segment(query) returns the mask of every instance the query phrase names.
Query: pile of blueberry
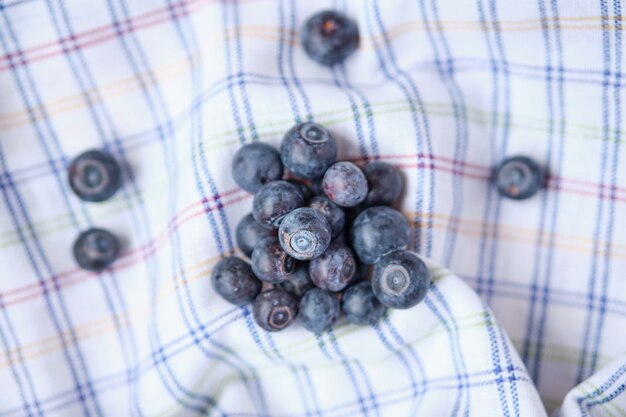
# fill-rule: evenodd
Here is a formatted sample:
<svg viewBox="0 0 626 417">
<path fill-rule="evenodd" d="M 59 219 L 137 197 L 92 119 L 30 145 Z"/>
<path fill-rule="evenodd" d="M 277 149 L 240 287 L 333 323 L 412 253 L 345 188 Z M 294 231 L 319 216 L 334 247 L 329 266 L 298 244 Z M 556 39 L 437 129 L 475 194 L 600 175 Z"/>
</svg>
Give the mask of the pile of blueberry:
<svg viewBox="0 0 626 417">
<path fill-rule="evenodd" d="M 259 326 L 271 332 L 287 328 L 297 317 L 305 328 L 316 333 L 328 330 L 343 312 L 348 322 L 359 324 L 375 324 L 388 308 L 405 309 L 415 306 L 424 298 L 431 281 L 427 266 L 413 253 L 405 250 L 408 244 L 410 227 L 406 218 L 391 206 L 401 195 L 403 184 L 401 173 L 392 165 L 377 161 L 368 163 L 362 170 L 350 161 L 337 161 L 337 147 L 335 139 L 327 129 L 319 124 L 307 122 L 292 127 L 285 135 L 279 152 L 267 144 L 257 142 L 245 145 L 236 154 L 232 163 L 232 175 L 238 185 L 247 192 L 254 193 L 252 211 L 239 222 L 236 232 L 238 246 L 251 262 L 232 256 L 221 259 L 212 273 L 212 286 L 228 302 L 239 306 L 253 302 L 254 319 Z"/>
<path fill-rule="evenodd" d="M 267 330 L 279 330 L 290 324 L 297 315 L 307 329 L 318 333 L 330 327 L 342 310 L 348 321 L 361 324 L 377 322 L 386 308 L 408 308 L 418 303 L 424 296 L 430 281 L 426 267 L 417 256 L 404 250 L 408 242 L 409 225 L 405 218 L 390 206 L 399 198 L 402 188 L 402 177 L 394 167 L 382 162 L 371 162 L 361 170 L 351 162 L 336 162 L 337 149 L 334 137 L 323 127 L 314 123 L 303 123 L 294 127 L 285 134 L 280 153 L 262 142 L 245 145 L 236 155 L 232 166 L 234 179 L 244 190 L 255 194 L 252 213 L 242 219 L 237 228 L 238 247 L 251 259 L 251 265 L 236 257 L 223 258 L 213 271 L 213 285 L 224 298 L 233 304 L 241 305 L 254 301 L 254 312 L 257 323 Z M 301 43 L 306 54 L 317 63 L 329 67 L 342 63 L 358 49 L 359 31 L 356 22 L 338 11 L 326 10 L 310 16 L 301 29 Z M 70 188 L 85 202 L 102 202 L 111 198 L 122 185 L 120 166 L 112 155 L 102 150 L 89 150 L 76 157 L 68 167 Z M 536 194 L 546 183 L 546 172 L 533 160 L 524 156 L 514 156 L 503 161 L 494 171 L 493 179 L 499 195 L 516 200 L 527 199 Z M 80 233 L 73 245 L 73 254 L 79 266 L 87 271 L 100 272 L 112 265 L 119 255 L 120 245 L 116 237 L 107 230 L 94 227 Z M 290 174 L 283 180 L 285 166 Z M 272 289 L 261 292 L 263 285 Z"/>
</svg>

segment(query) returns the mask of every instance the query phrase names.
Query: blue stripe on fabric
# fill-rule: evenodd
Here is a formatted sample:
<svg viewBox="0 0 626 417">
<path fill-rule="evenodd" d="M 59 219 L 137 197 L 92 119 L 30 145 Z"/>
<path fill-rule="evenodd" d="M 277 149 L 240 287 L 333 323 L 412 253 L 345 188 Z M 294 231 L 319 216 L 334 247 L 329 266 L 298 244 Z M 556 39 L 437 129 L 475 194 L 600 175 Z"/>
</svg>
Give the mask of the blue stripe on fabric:
<svg viewBox="0 0 626 417">
<path fill-rule="evenodd" d="M 619 164 L 619 156 L 621 135 L 620 132 L 622 124 L 622 102 L 621 97 L 622 91 L 618 89 L 614 89 L 614 125 L 612 129 L 615 135 L 615 139 L 612 144 L 612 157 L 609 176 L 610 182 L 611 197 L 607 203 L 608 207 L 605 243 L 604 265 L 603 266 L 604 272 L 601 278 L 600 287 L 600 295 L 598 309 L 598 316 L 595 328 L 595 335 L 592 341 L 592 347 L 590 350 L 590 359 L 589 372 L 592 373 L 596 371 L 598 364 L 598 354 L 604 328 L 604 322 L 606 315 L 606 300 L 609 285 L 613 234 L 614 230 L 615 212 L 615 189 L 617 182 L 617 175 Z M 615 43 L 615 72 L 618 84 L 621 76 L 622 64 L 622 15 L 621 0 L 615 0 L 613 4 Z"/>
<path fill-rule="evenodd" d="M 604 215 L 604 199 L 597 199 L 595 222 L 593 236 L 594 242 L 590 265 L 590 272 L 588 290 L 588 300 L 587 311 L 582 339 L 582 347 L 575 379 L 576 383 L 580 383 L 589 373 L 588 369 L 590 360 L 588 351 L 594 329 L 592 329 L 593 318 L 596 312 L 596 307 L 593 301 L 596 295 L 596 287 L 598 276 L 598 240 L 601 232 Z M 601 152 L 599 167 L 600 180 L 603 184 L 607 170 L 606 168 L 608 157 L 608 144 L 610 139 L 609 98 L 609 87 L 607 82 L 603 86 L 601 95 L 602 99 L 601 115 L 603 124 L 603 144 Z M 611 57 L 609 33 L 608 8 L 606 0 L 600 0 L 600 6 L 602 18 L 602 28 L 603 60 L 605 72 L 605 81 L 608 77 L 608 72 L 611 66 Z M 603 193 L 602 189 L 598 192 Z"/>
<path fill-rule="evenodd" d="M 22 378 L 19 376 L 16 365 L 11 353 L 11 349 L 0 322 L 0 340 L 4 348 L 6 358 L 9 366 L 10 372 L 15 382 L 22 404 L 21 408 L 29 417 L 34 415 L 31 411 L 31 400 L 26 398 L 26 394 Z M 38 405 L 38 401 L 34 398 L 33 402 L 37 401 L 38 414 L 42 416 L 42 412 Z M 0 302 L 0 307 L 4 311 L 5 306 Z M 31 395 L 34 395 L 34 393 L 31 386 Z"/>
<path fill-rule="evenodd" d="M 285 45 L 290 43 L 285 40 L 285 32 L 290 30 L 285 25 L 285 15 L 284 11 L 283 0 L 278 0 L 278 13 L 279 37 L 277 45 L 278 50 L 277 53 L 277 65 L 280 82 L 282 83 L 285 88 L 296 125 L 297 124 L 302 122 L 299 107 L 294 94 L 291 88 L 290 83 L 285 75 Z M 245 83 L 245 74 L 242 75 Z M 296 77 L 291 74 L 292 79 Z"/>
<path fill-rule="evenodd" d="M 432 148 L 428 118 L 425 112 L 421 97 L 416 87 L 407 74 L 397 64 L 391 43 L 386 30 L 383 24 L 377 0 L 371 0 L 372 8 L 371 13 L 366 6 L 367 25 L 371 35 L 374 35 L 372 23 L 372 18 L 376 20 L 380 33 L 383 38 L 389 61 L 397 75 L 392 75 L 389 71 L 383 55 L 379 52 L 379 48 L 375 48 L 381 69 L 387 79 L 397 85 L 402 91 L 410 105 L 413 125 L 416 134 L 417 144 L 417 152 L 432 154 Z M 429 232 L 426 238 L 425 251 L 426 256 L 429 256 L 432 248 L 432 233 L 435 177 L 433 172 L 429 172 L 428 194 L 429 198 L 427 219 L 423 223 L 419 216 L 412 220 L 418 224 L 426 224 Z M 418 185 L 416 193 L 415 212 L 422 214 L 422 200 L 424 196 L 425 181 L 424 176 L 424 170 L 420 169 L 418 173 Z M 422 228 L 415 228 L 413 246 L 416 251 L 421 252 Z M 421 116 L 421 127 L 417 116 L 418 108 Z M 429 165 L 432 169 L 432 160 Z"/>
<path fill-rule="evenodd" d="M 300 95 L 301 98 L 304 105 L 305 116 L 305 120 L 309 121 L 313 121 L 313 114 L 309 97 L 304 90 L 299 78 L 296 74 L 294 62 L 294 43 L 301 41 L 295 38 L 297 20 L 296 9 L 296 3 L 294 0 L 290 0 L 289 2 L 291 9 L 291 13 L 289 14 L 291 31 L 289 33 L 289 41 L 287 47 L 287 62 L 290 73 L 294 81 L 295 86 Z M 282 1 L 279 3 L 282 5 Z"/>
<path fill-rule="evenodd" d="M 538 350 L 542 344 L 542 340 L 535 336 L 537 321 L 537 317 L 542 318 L 546 313 L 547 299 L 549 295 L 549 291 L 544 291 L 541 302 L 537 306 L 538 292 L 538 284 L 540 280 L 544 281 L 550 278 L 541 275 L 543 254 L 544 250 L 542 243 L 547 233 L 553 240 L 554 232 L 554 222 L 550 229 L 546 230 L 547 213 L 552 194 L 558 195 L 558 193 L 551 193 L 543 192 L 541 196 L 539 218 L 535 243 L 535 252 L 531 277 L 529 312 L 526 322 L 526 331 L 524 339 L 524 344 L 521 354 L 522 359 L 527 366 L 535 383 L 539 385 L 540 377 L 539 372 L 540 358 L 537 354 L 530 360 L 529 355 L 532 348 Z M 555 107 L 552 90 L 552 45 L 550 39 L 545 5 L 542 0 L 538 0 L 538 8 L 542 23 L 542 35 L 545 51 L 546 75 L 545 79 L 546 87 L 546 100 L 548 112 L 547 150 L 545 159 L 550 166 L 551 172 L 560 176 L 560 165 L 553 164 L 554 144 L 554 117 Z M 542 286 L 546 289 L 547 283 Z M 555 201 L 553 207 L 557 206 Z"/>
<path fill-rule="evenodd" d="M 460 218 L 464 204 L 464 194 L 463 185 L 464 161 L 467 155 L 468 136 L 466 103 L 463 92 L 455 78 L 455 71 L 453 63 L 451 50 L 439 17 L 437 4 L 436 0 L 430 1 L 436 27 L 436 32 L 439 36 L 442 53 L 446 64 L 442 62 L 436 40 L 427 18 L 425 0 L 419 0 L 427 35 L 431 45 L 439 75 L 447 90 L 452 103 L 455 126 L 455 138 L 453 174 L 451 178 L 452 184 L 451 202 L 452 207 L 450 213 L 450 218 Z M 458 232 L 459 223 L 451 221 L 448 226 L 442 254 L 442 262 L 445 267 L 451 266 Z"/>
</svg>

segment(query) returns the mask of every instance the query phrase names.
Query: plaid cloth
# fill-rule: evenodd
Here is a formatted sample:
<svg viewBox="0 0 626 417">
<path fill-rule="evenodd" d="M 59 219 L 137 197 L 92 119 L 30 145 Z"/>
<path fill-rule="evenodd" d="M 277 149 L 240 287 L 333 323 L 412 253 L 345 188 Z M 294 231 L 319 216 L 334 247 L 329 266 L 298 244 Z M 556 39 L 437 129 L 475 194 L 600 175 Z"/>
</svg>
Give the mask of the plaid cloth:
<svg viewBox="0 0 626 417">
<path fill-rule="evenodd" d="M 623 20 L 620 0 L 388 0 L 318 1 L 272 0 L 0 0 L 0 417 L 19 416 L 544 416 L 560 408 L 561 416 L 626 416 L 626 154 L 623 150 Z M 318 338 L 297 326 L 275 335 L 255 327 L 248 308 L 230 307 L 210 289 L 209 274 L 221 255 L 236 252 L 232 229 L 251 208 L 251 196 L 236 187 L 228 172 L 231 158 L 242 143 L 262 140 L 277 146 L 287 128 L 304 119 L 326 124 L 340 140 L 340 156 L 360 162 L 375 158 L 401 166 L 407 182 L 402 207 L 413 224 L 411 247 L 430 262 L 435 282 L 425 302 L 413 310 L 389 312 L 375 327 L 356 327 L 343 322 Z M 360 49 L 344 66 L 328 69 L 309 61 L 299 43 L 299 26 L 311 13 L 332 6 L 357 19 L 361 32 Z M 101 204 L 82 203 L 70 191 L 65 173 L 70 159 L 90 148 L 105 148 L 123 163 L 125 186 L 113 199 Z M 490 169 L 506 156 L 519 153 L 531 156 L 550 169 L 548 188 L 530 201 L 516 202 L 499 198 L 489 182 Z M 98 275 L 78 269 L 69 251 L 76 234 L 92 225 L 108 228 L 122 239 L 124 251 L 112 269 Z"/>
</svg>

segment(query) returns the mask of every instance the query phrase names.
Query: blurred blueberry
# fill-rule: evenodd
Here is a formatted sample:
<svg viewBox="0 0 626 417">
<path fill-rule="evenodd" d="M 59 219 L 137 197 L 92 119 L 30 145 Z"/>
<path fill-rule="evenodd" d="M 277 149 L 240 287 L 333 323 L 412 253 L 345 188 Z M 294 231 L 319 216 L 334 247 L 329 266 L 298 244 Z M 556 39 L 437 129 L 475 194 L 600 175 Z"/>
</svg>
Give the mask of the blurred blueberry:
<svg viewBox="0 0 626 417">
<path fill-rule="evenodd" d="M 327 291 L 317 288 L 313 288 L 305 292 L 299 303 L 300 321 L 306 329 L 317 334 L 321 333 L 331 328 L 339 317 L 340 311 L 340 304 L 335 295 Z"/>
<path fill-rule="evenodd" d="M 545 172 L 542 169 L 534 160 L 524 156 L 515 156 L 505 160 L 496 168 L 495 179 L 496 186 L 500 195 L 512 199 L 521 200 L 529 198 L 536 194 L 545 184 L 546 178 Z"/>
<path fill-rule="evenodd" d="M 366 325 L 366 324 L 373 325 L 382 317 L 386 309 L 384 305 L 377 299 L 373 292 L 371 283 L 368 281 L 362 281 L 344 290 L 342 301 L 342 310 L 348 322 L 355 324 Z"/>
<path fill-rule="evenodd" d="M 262 289 L 262 283 L 255 276 L 249 264 L 238 257 L 232 256 L 221 259 L 214 268 L 212 275 L 212 285 L 215 291 L 227 301 L 232 304 L 240 306 L 252 302 Z"/>
<path fill-rule="evenodd" d="M 284 136 L 281 146 L 281 159 L 286 168 L 292 173 L 297 176 L 308 179 L 313 179 L 323 176 L 328 167 L 335 162 L 337 154 L 337 149 L 335 140 L 328 130 L 319 124 L 307 122 L 296 125 L 291 128 Z"/>
<path fill-rule="evenodd" d="M 343 231 L 345 222 L 345 215 L 343 209 L 324 196 L 315 196 L 308 202 L 308 206 L 317 210 L 325 217 L 331 226 L 332 238 L 336 237 Z"/>
<path fill-rule="evenodd" d="M 278 229 L 280 223 L 285 215 L 295 209 L 304 205 L 304 200 L 302 194 L 295 185 L 285 181 L 273 181 L 261 187 L 254 197 L 253 202 L 253 216 L 258 223 L 270 229 Z"/>
<path fill-rule="evenodd" d="M 341 63 L 357 49 L 359 41 L 359 34 L 358 27 L 354 21 L 338 11 L 328 10 L 314 14 L 306 21 L 302 29 L 301 39 L 304 49 L 310 58 L 318 63 L 326 66 L 330 66 Z"/>
<path fill-rule="evenodd" d="M 253 142 L 245 145 L 238 150 L 233 159 L 231 168 L 232 176 L 235 181 L 241 188 L 250 193 L 255 193 L 264 185 L 274 180 L 281 179 L 283 174 L 283 166 L 278 152 L 268 144 L 257 142 Z"/>
<path fill-rule="evenodd" d="M 238 247 L 246 256 L 251 257 L 254 248 L 263 238 L 274 236 L 274 231 L 263 226 L 256 222 L 252 214 L 252 212 L 241 219 L 236 228 L 236 239 Z"/>
<path fill-rule="evenodd" d="M 82 200 L 92 202 L 100 202 L 108 199 L 114 195 L 121 185 L 121 170 L 119 165 L 115 159 L 108 153 L 98 150 L 91 150 L 81 154 L 72 161 L 68 169 L 70 186 L 74 193 Z"/>
<path fill-rule="evenodd" d="M 299 180 L 295 179 L 287 179 L 286 181 L 296 186 L 301 193 L 305 202 L 309 200 L 309 199 L 313 197 L 313 193 L 309 186 L 303 182 Z"/>
<path fill-rule="evenodd" d="M 254 248 L 251 258 L 253 272 L 260 280 L 271 283 L 278 283 L 289 278 L 296 268 L 296 260 L 289 256 L 283 251 L 277 238 L 275 237 L 267 237 L 260 241 Z"/>
<path fill-rule="evenodd" d="M 300 208 L 291 212 L 284 217 L 279 229 L 278 235 L 282 248 L 291 256 L 300 260 L 308 260 L 319 257 L 326 250 L 330 243 L 331 239 L 331 230 L 330 225 L 324 216 L 317 210 L 310 208 Z"/>
<path fill-rule="evenodd" d="M 296 269 L 293 274 L 291 274 L 287 280 L 283 281 L 279 284 L 282 288 L 294 294 L 299 298 L 309 289 L 314 287 L 314 283 L 310 280 L 309 271 L 309 263 L 305 261 L 299 261 Z"/>
<path fill-rule="evenodd" d="M 298 302 L 295 296 L 281 288 L 276 288 L 259 293 L 253 305 L 253 316 L 256 323 L 262 328 L 267 331 L 273 332 L 282 330 L 291 324 L 298 314 Z"/>
<path fill-rule="evenodd" d="M 323 181 L 324 192 L 328 198 L 340 206 L 345 207 L 353 207 L 364 201 L 368 192 L 368 186 L 366 177 L 363 173 L 357 166 L 350 162 L 342 161 L 334 164 L 326 171 Z"/>
<path fill-rule="evenodd" d="M 319 288 L 335 292 L 343 290 L 349 284 L 353 278 L 357 268 L 356 261 L 351 249 L 346 245 L 340 241 L 333 241 L 326 251 L 319 257 L 310 261 L 309 266 L 309 271 L 310 277 L 314 284 Z"/>
<path fill-rule="evenodd" d="M 113 234 L 106 230 L 96 228 L 92 228 L 81 233 L 76 240 L 73 246 L 73 254 L 76 261 L 81 268 L 93 272 L 99 272 L 109 267 L 115 261 L 118 256 L 120 248 L 119 242 Z"/>
<path fill-rule="evenodd" d="M 390 205 L 400 198 L 403 186 L 403 181 L 400 171 L 390 164 L 378 161 L 368 163 L 363 170 L 368 182 L 369 190 L 365 202 L 369 206 L 386 205 Z"/>
<path fill-rule="evenodd" d="M 410 228 L 407 220 L 401 213 L 394 209 L 386 206 L 375 206 L 367 209 L 360 213 L 355 220 L 350 231 L 349 239 L 352 247 L 361 261 L 367 264 L 375 264 L 379 258 L 392 251 L 406 248 L 409 240 L 409 232 Z"/>
<path fill-rule="evenodd" d="M 408 251 L 400 250 L 389 253 L 379 260 L 375 265 L 372 277 L 372 288 L 374 293 L 381 303 L 390 308 L 397 309 L 405 309 L 410 308 L 422 301 L 426 294 L 431 283 L 430 272 L 422 260 L 413 253 Z"/>
</svg>

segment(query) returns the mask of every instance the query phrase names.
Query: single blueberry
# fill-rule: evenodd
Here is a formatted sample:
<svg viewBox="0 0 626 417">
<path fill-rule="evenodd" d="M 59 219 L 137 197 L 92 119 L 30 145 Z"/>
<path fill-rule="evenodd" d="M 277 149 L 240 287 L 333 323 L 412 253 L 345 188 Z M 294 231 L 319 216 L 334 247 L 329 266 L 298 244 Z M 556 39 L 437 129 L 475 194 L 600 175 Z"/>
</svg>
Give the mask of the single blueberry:
<svg viewBox="0 0 626 417">
<path fill-rule="evenodd" d="M 328 247 L 331 240 L 331 230 L 330 225 L 324 216 L 317 210 L 310 208 L 300 208 L 291 212 L 285 216 L 280 226 L 278 234 L 280 244 L 286 253 L 295 258 L 301 260 L 309 260 L 321 256 Z"/>
<path fill-rule="evenodd" d="M 340 304 L 335 294 L 329 292 L 318 288 L 313 288 L 305 292 L 299 302 L 300 321 L 306 329 L 317 334 L 321 333 L 331 328 L 339 317 L 340 311 Z"/>
<path fill-rule="evenodd" d="M 255 276 L 249 264 L 238 257 L 232 256 L 221 259 L 215 266 L 212 273 L 212 285 L 215 291 L 229 303 L 240 306 L 252 302 L 260 292 L 262 287 L 262 283 Z"/>
<path fill-rule="evenodd" d="M 298 302 L 296 296 L 289 292 L 281 288 L 275 288 L 260 293 L 256 298 L 253 305 L 253 316 L 256 323 L 262 328 L 267 331 L 273 332 L 282 330 L 291 324 L 298 314 Z"/>
<path fill-rule="evenodd" d="M 296 186 L 288 182 L 282 181 L 274 181 L 264 185 L 259 190 L 255 195 L 253 201 L 253 216 L 258 223 L 270 229 L 277 229 L 284 216 L 293 210 L 304 205 L 304 200 L 302 195 Z"/>
<path fill-rule="evenodd" d="M 341 207 L 353 207 L 364 201 L 367 196 L 368 190 L 368 185 L 366 177 L 363 173 L 357 166 L 350 162 L 342 161 L 334 164 L 324 173 L 323 185 L 326 196 Z"/>
<path fill-rule="evenodd" d="M 338 240 L 332 242 L 326 251 L 319 257 L 310 261 L 309 266 L 309 270 L 310 278 L 317 287 L 334 292 L 342 291 L 352 280 L 357 270 L 357 265 L 352 250 L 346 245 Z"/>
<path fill-rule="evenodd" d="M 290 178 L 290 179 L 285 180 L 288 182 L 296 186 L 301 193 L 305 202 L 309 200 L 312 196 L 313 198 L 313 193 L 309 186 L 303 182 L 299 180 Z"/>
<path fill-rule="evenodd" d="M 282 178 L 283 172 L 283 166 L 278 151 L 266 143 L 254 142 L 243 146 L 238 150 L 233 159 L 231 168 L 232 176 L 235 181 L 241 188 L 250 193 L 256 193 L 263 185 L 275 180 Z"/>
<path fill-rule="evenodd" d="M 367 209 L 360 213 L 355 220 L 350 231 L 349 239 L 352 247 L 361 261 L 367 264 L 374 264 L 381 257 L 392 251 L 406 248 L 409 240 L 409 232 L 410 228 L 407 219 L 398 211 L 390 207 L 384 206 L 376 206 Z"/>
<path fill-rule="evenodd" d="M 386 205 L 390 205 L 399 199 L 402 191 L 403 183 L 402 177 L 400 171 L 390 164 L 383 162 L 377 161 L 368 163 L 363 170 L 368 182 L 369 190 L 365 202 L 369 206 Z"/>
<path fill-rule="evenodd" d="M 385 307 L 376 297 L 373 292 L 371 283 L 368 281 L 361 281 L 345 290 L 342 299 L 342 310 L 348 322 L 355 324 L 366 325 L 366 324 L 373 325 L 382 317 L 386 309 Z"/>
<path fill-rule="evenodd" d="M 98 150 L 91 150 L 81 154 L 72 161 L 68 169 L 70 186 L 74 193 L 82 200 L 92 202 L 100 202 L 108 199 L 114 195 L 121 185 L 121 170 L 119 165 L 115 159 L 108 153 Z"/>
<path fill-rule="evenodd" d="M 301 40 L 304 49 L 309 57 L 320 64 L 330 66 L 341 63 L 357 49 L 359 41 L 359 33 L 357 24 L 351 19 L 339 12 L 331 10 L 327 10 L 315 14 L 306 21 L 302 29 Z"/>
<path fill-rule="evenodd" d="M 305 261 L 300 261 L 294 272 L 287 280 L 283 281 L 279 284 L 282 288 L 294 294 L 299 298 L 309 289 L 315 286 L 310 279 L 309 272 L 309 263 Z"/>
<path fill-rule="evenodd" d="M 275 237 L 268 237 L 261 240 L 254 249 L 251 258 L 253 272 L 260 280 L 271 283 L 278 283 L 287 279 L 295 271 L 297 262 L 283 251 L 277 238 Z"/>
<path fill-rule="evenodd" d="M 516 156 L 507 159 L 502 162 L 496 170 L 495 175 L 495 181 L 498 192 L 503 196 L 511 199 L 520 200 L 529 198 L 536 194 L 545 184 L 546 177 L 545 173 L 539 165 L 533 160 L 525 156 Z"/>
<path fill-rule="evenodd" d="M 385 306 L 395 309 L 405 309 L 410 308 L 422 301 L 426 294 L 431 282 L 430 272 L 422 260 L 413 253 L 408 251 L 400 250 L 389 253 L 381 258 L 375 265 L 372 277 L 372 288 L 375 295 Z"/>
<path fill-rule="evenodd" d="M 76 261 L 81 268 L 90 271 L 99 272 L 109 267 L 115 261 L 118 256 L 120 248 L 119 242 L 113 234 L 106 230 L 93 228 L 81 233 L 76 240 L 73 246 L 73 254 Z"/>
<path fill-rule="evenodd" d="M 337 205 L 325 196 L 315 196 L 308 202 L 308 206 L 317 210 L 325 216 L 331 227 L 332 238 L 336 237 L 343 231 L 345 223 L 345 214 L 342 208 Z"/>
<path fill-rule="evenodd" d="M 326 170 L 336 161 L 337 151 L 336 143 L 334 138 L 327 129 L 317 123 L 306 122 L 297 125 L 291 128 L 284 136 L 281 146 L 281 159 L 286 168 L 292 173 L 297 176 L 308 179 L 314 179 L 323 176 Z"/>
<path fill-rule="evenodd" d="M 251 212 L 242 218 L 238 224 L 236 230 L 236 238 L 237 244 L 240 249 L 246 256 L 251 257 L 254 248 L 263 238 L 274 236 L 274 231 L 263 226 L 256 222 Z"/>
</svg>

